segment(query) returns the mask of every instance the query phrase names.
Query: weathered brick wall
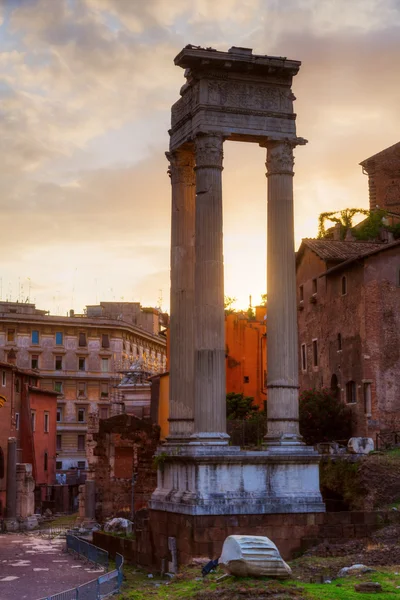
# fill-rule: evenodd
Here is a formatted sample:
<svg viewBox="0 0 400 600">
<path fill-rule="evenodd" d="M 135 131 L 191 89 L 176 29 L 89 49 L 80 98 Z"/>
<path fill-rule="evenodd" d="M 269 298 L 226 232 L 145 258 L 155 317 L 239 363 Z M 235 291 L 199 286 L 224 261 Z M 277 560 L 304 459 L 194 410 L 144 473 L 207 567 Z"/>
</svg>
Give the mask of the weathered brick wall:
<svg viewBox="0 0 400 600">
<path fill-rule="evenodd" d="M 123 414 L 101 421 L 99 431 L 93 435 L 96 444 L 93 451 L 94 455 L 97 459 L 93 464 L 93 471 L 92 475 L 96 483 L 96 519 L 101 522 L 114 516 L 130 516 L 132 506 L 132 476 L 135 472 L 136 478 L 134 493 L 134 503 L 135 511 L 147 505 L 149 499 L 156 486 L 157 472 L 153 465 L 153 457 L 159 441 L 159 428 L 147 422 L 130 415 Z"/>
<path fill-rule="evenodd" d="M 220 556 L 224 540 L 230 535 L 246 534 L 267 536 L 274 541 L 284 559 L 288 560 L 308 549 L 324 541 L 332 543 L 342 543 L 351 539 L 367 539 L 371 533 L 384 526 L 400 522 L 400 515 L 394 511 L 384 512 L 366 512 L 360 511 L 328 513 L 253 515 L 189 516 L 150 510 L 139 516 L 133 540 L 116 538 L 100 532 L 94 532 L 94 544 L 109 551 L 112 557 L 118 552 L 124 554 L 127 560 L 144 567 L 161 569 L 163 560 L 166 567 L 172 559 L 168 546 L 168 537 L 176 537 L 178 556 L 178 565 L 189 564 L 194 557 L 214 559 Z"/>
</svg>

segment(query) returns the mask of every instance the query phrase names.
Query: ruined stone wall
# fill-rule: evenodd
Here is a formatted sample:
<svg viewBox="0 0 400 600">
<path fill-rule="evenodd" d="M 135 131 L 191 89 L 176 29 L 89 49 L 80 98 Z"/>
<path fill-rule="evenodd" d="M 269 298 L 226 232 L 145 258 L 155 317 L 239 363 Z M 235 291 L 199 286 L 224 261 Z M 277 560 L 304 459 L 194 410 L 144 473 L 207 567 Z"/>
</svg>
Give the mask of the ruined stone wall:
<svg viewBox="0 0 400 600">
<path fill-rule="evenodd" d="M 153 458 L 159 439 L 159 428 L 147 422 L 130 415 L 123 414 L 100 422 L 99 431 L 93 435 L 95 444 L 93 452 L 97 460 L 93 462 L 93 470 L 90 476 L 95 480 L 96 488 L 96 520 L 103 521 L 114 516 L 131 516 L 132 502 L 132 474 L 136 476 L 134 491 L 134 511 L 146 506 L 152 493 L 156 487 L 157 472 L 153 464 Z"/>
</svg>

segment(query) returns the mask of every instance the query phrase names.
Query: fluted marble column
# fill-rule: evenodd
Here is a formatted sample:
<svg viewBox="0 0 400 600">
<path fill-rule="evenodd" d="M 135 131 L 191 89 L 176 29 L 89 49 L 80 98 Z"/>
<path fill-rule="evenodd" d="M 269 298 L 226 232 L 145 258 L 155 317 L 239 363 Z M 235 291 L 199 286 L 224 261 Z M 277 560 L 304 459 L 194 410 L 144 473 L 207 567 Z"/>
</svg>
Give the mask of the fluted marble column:
<svg viewBox="0 0 400 600">
<path fill-rule="evenodd" d="M 195 395 L 195 425 L 192 443 L 216 445 L 227 444 L 229 437 L 226 433 L 226 410 L 224 301 L 222 188 L 223 137 L 219 135 L 209 134 L 196 136 L 196 204 L 195 227 L 195 342 L 194 365 Z"/>
<path fill-rule="evenodd" d="M 268 427 L 266 443 L 273 446 L 296 445 L 302 444 L 299 433 L 298 414 L 298 356 L 297 331 L 296 286 L 294 236 L 293 191 L 293 153 L 294 141 L 268 142 L 267 149 L 268 207 L 267 275 L 268 303 L 268 326 L 267 343 L 268 365 L 268 399 L 267 403 Z"/>
<path fill-rule="evenodd" d="M 194 416 L 194 383 L 193 378 L 194 356 L 194 272 L 195 264 L 194 249 L 195 227 L 195 192 L 194 149 L 189 148 L 167 153 L 167 157 L 170 162 L 169 173 L 171 177 L 172 193 L 171 241 L 170 344 L 170 355 L 169 402 L 170 410 L 169 417 L 170 429 L 168 443 L 185 443 L 193 432 Z"/>
</svg>

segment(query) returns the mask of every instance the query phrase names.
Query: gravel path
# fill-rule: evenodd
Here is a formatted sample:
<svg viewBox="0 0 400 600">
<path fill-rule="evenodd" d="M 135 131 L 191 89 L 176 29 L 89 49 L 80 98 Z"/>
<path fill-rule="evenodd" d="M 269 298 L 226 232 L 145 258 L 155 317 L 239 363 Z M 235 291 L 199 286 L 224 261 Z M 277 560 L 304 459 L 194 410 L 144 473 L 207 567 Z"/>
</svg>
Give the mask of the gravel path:
<svg viewBox="0 0 400 600">
<path fill-rule="evenodd" d="M 0 536 L 0 600 L 36 600 L 77 586 L 97 578 L 103 571 L 98 570 L 93 566 L 75 558 L 65 552 L 65 539 L 59 538 L 52 540 L 47 539 L 36 534 L 6 534 Z"/>
</svg>

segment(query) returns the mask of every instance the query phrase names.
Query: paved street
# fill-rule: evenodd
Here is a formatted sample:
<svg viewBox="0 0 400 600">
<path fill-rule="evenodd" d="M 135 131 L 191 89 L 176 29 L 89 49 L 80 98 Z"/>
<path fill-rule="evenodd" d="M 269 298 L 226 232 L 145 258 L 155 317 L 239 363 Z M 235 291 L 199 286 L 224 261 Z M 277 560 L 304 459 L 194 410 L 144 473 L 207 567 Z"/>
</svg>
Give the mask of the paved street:
<svg viewBox="0 0 400 600">
<path fill-rule="evenodd" d="M 29 534 L 9 534 L 0 536 L 0 600 L 37 600 L 46 596 L 75 587 L 98 577 L 102 572 L 62 551 L 65 547 L 65 539 L 58 538 L 53 540 L 49 540 L 37 535 Z"/>
</svg>

